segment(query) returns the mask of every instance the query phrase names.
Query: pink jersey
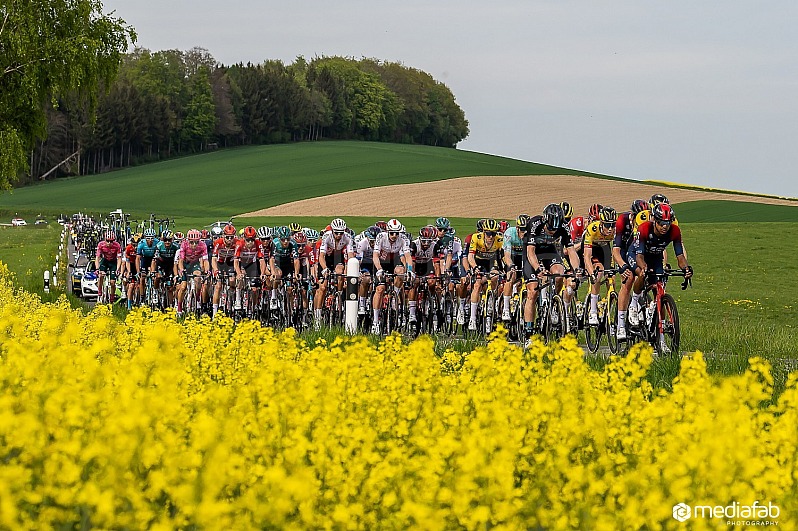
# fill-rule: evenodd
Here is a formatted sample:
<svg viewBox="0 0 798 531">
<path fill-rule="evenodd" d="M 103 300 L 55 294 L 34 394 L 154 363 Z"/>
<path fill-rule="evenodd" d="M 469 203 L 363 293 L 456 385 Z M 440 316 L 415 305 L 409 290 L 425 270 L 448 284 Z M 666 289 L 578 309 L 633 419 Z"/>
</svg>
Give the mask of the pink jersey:
<svg viewBox="0 0 798 531">
<path fill-rule="evenodd" d="M 98 244 L 96 252 L 96 257 L 99 258 L 101 257 L 106 260 L 111 261 L 115 261 L 120 257 L 122 252 L 121 246 L 117 241 L 110 242 L 103 240 Z"/>
<path fill-rule="evenodd" d="M 187 263 L 194 263 L 200 260 L 208 260 L 208 253 L 206 244 L 200 240 L 195 247 L 190 245 L 188 239 L 182 242 L 180 249 L 180 257 Z"/>
</svg>

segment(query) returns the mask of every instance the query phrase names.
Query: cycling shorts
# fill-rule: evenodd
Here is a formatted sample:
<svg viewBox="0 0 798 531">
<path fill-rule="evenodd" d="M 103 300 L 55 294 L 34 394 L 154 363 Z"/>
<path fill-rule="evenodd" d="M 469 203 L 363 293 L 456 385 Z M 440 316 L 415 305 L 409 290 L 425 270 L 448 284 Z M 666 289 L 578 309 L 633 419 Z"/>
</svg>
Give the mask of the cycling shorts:
<svg viewBox="0 0 798 531">
<path fill-rule="evenodd" d="M 548 255 L 547 259 L 538 257 L 538 259 L 540 266 L 548 271 L 550 271 L 553 265 L 560 265 L 564 267 L 563 259 L 559 255 L 555 256 Z M 537 275 L 532 270 L 531 264 L 525 261 L 524 266 L 523 274 L 525 282 L 537 282 L 538 280 Z"/>
<path fill-rule="evenodd" d="M 116 280 L 117 276 L 116 272 L 117 272 L 118 263 L 117 260 L 107 260 L 101 257 L 98 269 L 99 271 L 107 274 L 111 280 Z"/>
<path fill-rule="evenodd" d="M 189 279 L 187 278 L 195 275 L 193 274 L 196 272 L 202 273 L 202 267 L 200 261 L 192 263 L 187 263 L 189 264 L 184 263 L 185 270 L 181 278 L 182 281 L 185 282 Z"/>
</svg>

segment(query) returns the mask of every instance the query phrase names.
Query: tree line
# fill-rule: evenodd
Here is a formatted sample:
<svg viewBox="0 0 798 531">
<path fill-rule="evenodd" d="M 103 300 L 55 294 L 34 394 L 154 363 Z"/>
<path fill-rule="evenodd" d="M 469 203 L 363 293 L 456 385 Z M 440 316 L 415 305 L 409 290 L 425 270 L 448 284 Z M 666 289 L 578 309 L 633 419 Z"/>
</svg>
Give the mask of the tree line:
<svg viewBox="0 0 798 531">
<path fill-rule="evenodd" d="M 61 97 L 56 106 L 47 106 L 47 132 L 31 152 L 30 174 L 19 182 L 34 181 L 55 176 L 98 173 L 118 168 L 221 147 L 335 139 L 350 139 L 453 147 L 468 135 L 468 122 L 449 88 L 427 73 L 396 62 L 338 57 L 318 57 L 308 61 L 300 55 L 289 65 L 277 60 L 227 66 L 218 63 L 206 49 L 151 51 L 142 47 L 123 56 L 115 81 L 100 87 L 95 116 L 82 100 Z"/>
</svg>

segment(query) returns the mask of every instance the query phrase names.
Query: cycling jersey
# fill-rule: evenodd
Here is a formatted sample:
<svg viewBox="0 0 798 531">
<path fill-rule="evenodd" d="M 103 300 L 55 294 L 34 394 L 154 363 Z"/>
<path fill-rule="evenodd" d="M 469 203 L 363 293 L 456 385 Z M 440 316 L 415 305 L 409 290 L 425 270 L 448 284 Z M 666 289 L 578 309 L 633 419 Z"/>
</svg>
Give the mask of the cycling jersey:
<svg viewBox="0 0 798 531">
<path fill-rule="evenodd" d="M 463 252 L 462 243 L 458 237 L 455 237 L 450 240 L 448 244 L 440 247 L 439 252 L 439 256 L 440 260 L 445 260 L 446 256 L 450 254 L 452 255 L 452 265 L 454 266 L 458 264 L 461 256 Z"/>
<path fill-rule="evenodd" d="M 135 268 L 136 247 L 131 243 L 126 246 L 124 252 L 123 257 L 123 261 L 132 263 L 133 268 Z"/>
<path fill-rule="evenodd" d="M 503 238 L 504 238 L 503 249 L 505 254 L 510 254 L 513 258 L 523 256 L 525 249 L 522 238 L 518 235 L 518 231 L 516 227 L 510 227 L 505 232 Z"/>
<path fill-rule="evenodd" d="M 391 242 L 387 232 L 383 232 L 378 235 L 375 241 L 374 250 L 378 255 L 381 262 L 393 262 L 398 263 L 402 255 L 410 252 L 408 240 L 403 235 L 399 235 L 394 242 Z"/>
<path fill-rule="evenodd" d="M 221 264 L 232 265 L 235 254 L 236 247 L 238 242 L 236 239 L 231 240 L 229 244 L 227 242 L 223 237 L 219 237 L 214 242 L 212 249 L 212 256 L 216 257 L 217 261 L 217 264 Z"/>
<path fill-rule="evenodd" d="M 143 258 L 152 259 L 156 252 L 159 241 L 158 239 L 153 239 L 152 245 L 148 245 L 145 238 L 138 243 L 138 245 L 136 248 L 135 253 Z"/>
<path fill-rule="evenodd" d="M 531 218 L 528 225 L 528 231 L 524 238 L 525 247 L 532 246 L 536 248 L 536 253 L 540 253 L 541 249 L 550 250 L 555 250 L 555 244 L 559 243 L 564 248 L 572 247 L 572 241 L 568 229 L 564 226 L 560 227 L 552 234 L 545 230 L 545 225 L 543 221 L 543 217 L 538 215 Z"/>
<path fill-rule="evenodd" d="M 321 239 L 321 243 L 319 249 L 320 254 L 323 253 L 329 256 L 337 252 L 345 252 L 349 255 L 353 255 L 353 242 L 348 233 L 344 233 L 338 241 L 335 240 L 334 235 L 332 231 L 326 231 Z"/>
<path fill-rule="evenodd" d="M 299 258 L 297 246 L 295 242 L 291 241 L 284 247 L 280 239 L 273 240 L 272 250 L 275 260 L 291 260 Z"/>
<path fill-rule="evenodd" d="M 361 234 L 356 238 L 355 253 L 356 257 L 360 260 L 361 266 L 366 265 L 373 265 L 373 253 L 374 249 L 369 239 Z"/>
<path fill-rule="evenodd" d="M 484 234 L 483 232 L 473 233 L 471 239 L 471 245 L 469 250 L 469 254 L 475 254 L 475 259 L 482 260 L 491 260 L 495 258 L 497 259 L 501 255 L 504 243 L 503 234 L 495 234 L 492 244 L 488 248 Z"/>
<path fill-rule="evenodd" d="M 171 261 L 175 260 L 177 252 L 180 248 L 177 244 L 172 241 L 167 246 L 164 241 L 159 241 L 156 247 L 156 252 L 153 258 L 159 261 Z"/>
<path fill-rule="evenodd" d="M 597 220 L 590 223 L 585 230 L 584 235 L 584 245 L 585 247 L 598 244 L 608 244 L 611 246 L 615 236 L 614 231 L 606 235 L 601 232 L 601 222 Z"/>
<path fill-rule="evenodd" d="M 568 225 L 568 229 L 571 239 L 573 243 L 579 242 L 582 238 L 587 224 L 587 220 L 581 216 L 579 217 L 572 218 Z"/>
<path fill-rule="evenodd" d="M 633 240 L 635 227 L 634 223 L 634 219 L 631 212 L 624 212 L 617 217 L 614 241 L 614 246 L 620 248 L 622 253 L 626 252 Z"/>
<path fill-rule="evenodd" d="M 683 254 L 684 250 L 682 245 L 680 228 L 676 225 L 672 224 L 664 235 L 659 235 L 655 233 L 654 226 L 654 222 L 649 221 L 642 224 L 639 229 L 635 238 L 635 243 L 637 254 L 660 256 L 663 254 L 668 244 L 673 243 L 673 247 L 677 256 Z"/>
<path fill-rule="evenodd" d="M 233 257 L 238 260 L 240 265 L 243 266 L 249 265 L 255 263 L 257 260 L 265 258 L 265 255 L 262 243 L 259 239 L 255 239 L 254 242 L 248 242 L 244 240 L 238 240 Z"/>
<path fill-rule="evenodd" d="M 414 264 L 424 264 L 432 262 L 438 262 L 441 246 L 439 241 L 432 243 L 425 249 L 423 247 L 420 242 L 420 238 L 418 238 L 411 242 L 410 245 L 411 256 L 413 257 Z"/>
<path fill-rule="evenodd" d="M 187 239 L 181 245 L 180 249 L 181 253 L 181 257 L 185 263 L 193 264 L 198 262 L 201 260 L 208 260 L 208 255 L 207 248 L 203 241 L 198 241 L 196 245 L 192 246 Z"/>
<path fill-rule="evenodd" d="M 96 251 L 96 257 L 101 258 L 107 261 L 115 261 L 122 255 L 122 249 L 120 244 L 116 241 L 110 242 L 104 240 L 99 242 Z"/>
</svg>

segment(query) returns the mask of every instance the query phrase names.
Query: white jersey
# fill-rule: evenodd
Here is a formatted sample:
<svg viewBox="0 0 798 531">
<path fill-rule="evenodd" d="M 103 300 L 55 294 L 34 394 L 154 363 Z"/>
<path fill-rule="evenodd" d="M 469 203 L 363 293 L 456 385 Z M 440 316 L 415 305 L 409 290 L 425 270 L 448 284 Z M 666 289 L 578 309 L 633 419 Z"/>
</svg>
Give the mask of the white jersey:
<svg viewBox="0 0 798 531">
<path fill-rule="evenodd" d="M 356 237 L 355 244 L 355 253 L 358 259 L 365 262 L 371 263 L 373 259 L 373 254 L 374 248 L 373 248 L 369 239 L 361 233 Z"/>
<path fill-rule="evenodd" d="M 411 243 L 411 254 L 413 258 L 414 264 L 423 264 L 432 262 L 437 260 L 442 246 L 441 246 L 439 241 L 435 241 L 426 248 L 428 249 L 424 249 L 421 244 L 420 238 L 418 238 Z"/>
<path fill-rule="evenodd" d="M 332 231 L 326 231 L 322 237 L 322 242 L 318 253 L 322 254 L 331 255 L 336 252 L 341 252 L 345 251 L 349 256 L 353 255 L 353 243 L 349 233 L 344 233 L 339 241 L 336 241 Z"/>
<path fill-rule="evenodd" d="M 398 260 L 400 255 L 403 255 L 410 252 L 408 239 L 400 234 L 397 238 L 395 242 L 392 243 L 389 239 L 387 232 L 378 233 L 376 240 L 375 240 L 374 251 L 378 253 L 380 261 L 386 261 Z"/>
</svg>

